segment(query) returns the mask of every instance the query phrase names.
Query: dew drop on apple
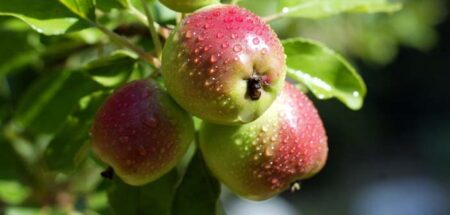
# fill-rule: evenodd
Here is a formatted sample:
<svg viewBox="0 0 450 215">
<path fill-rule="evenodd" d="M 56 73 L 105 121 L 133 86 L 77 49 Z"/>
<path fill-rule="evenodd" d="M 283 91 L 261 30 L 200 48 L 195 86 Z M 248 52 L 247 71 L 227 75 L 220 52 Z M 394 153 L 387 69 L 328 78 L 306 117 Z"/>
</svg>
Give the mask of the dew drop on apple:
<svg viewBox="0 0 450 215">
<path fill-rule="evenodd" d="M 242 46 L 238 44 L 234 46 L 233 49 L 234 52 L 240 52 L 242 50 Z"/>
</svg>

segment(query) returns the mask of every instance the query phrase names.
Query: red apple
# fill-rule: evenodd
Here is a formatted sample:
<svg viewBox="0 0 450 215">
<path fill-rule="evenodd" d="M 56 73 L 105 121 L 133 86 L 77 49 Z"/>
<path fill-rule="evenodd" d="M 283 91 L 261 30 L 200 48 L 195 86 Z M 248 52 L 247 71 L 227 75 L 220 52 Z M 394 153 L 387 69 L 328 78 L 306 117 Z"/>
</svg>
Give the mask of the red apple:
<svg viewBox="0 0 450 215">
<path fill-rule="evenodd" d="M 186 110 L 196 116 L 210 122 L 221 124 L 242 124 L 250 122 L 262 115 L 273 102 L 281 90 L 284 83 L 286 70 L 285 57 L 282 45 L 273 30 L 257 16 L 245 9 L 229 5 L 216 6 L 204 8 L 185 18 L 173 32 L 167 42 L 163 51 L 162 60 L 162 73 L 166 87 L 173 98 Z"/>
<path fill-rule="evenodd" d="M 110 96 L 99 110 L 94 121 L 92 129 L 92 141 L 93 149 L 101 160 L 112 167 L 115 173 L 127 183 L 133 185 L 142 185 L 158 178 L 173 168 L 185 153 L 194 136 L 194 130 L 192 118 L 172 100 L 168 94 L 156 85 L 155 81 L 141 80 L 132 82 L 120 88 Z"/>
<path fill-rule="evenodd" d="M 270 108 L 256 121 L 240 126 L 229 126 L 213 124 L 204 122 L 200 132 L 200 147 L 203 153 L 206 163 L 214 175 L 234 192 L 243 197 L 254 200 L 262 200 L 270 198 L 288 188 L 293 182 L 311 177 L 323 168 L 326 160 L 328 151 L 327 138 L 322 122 L 312 102 L 302 93 L 287 82 L 281 94 Z"/>
</svg>

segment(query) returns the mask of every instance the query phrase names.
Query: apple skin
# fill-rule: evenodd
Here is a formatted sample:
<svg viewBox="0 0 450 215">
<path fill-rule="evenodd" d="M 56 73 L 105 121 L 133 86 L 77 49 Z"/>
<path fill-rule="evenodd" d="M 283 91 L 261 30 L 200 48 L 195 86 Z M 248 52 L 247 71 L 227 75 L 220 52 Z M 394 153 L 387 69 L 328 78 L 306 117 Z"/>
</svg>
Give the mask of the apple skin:
<svg viewBox="0 0 450 215">
<path fill-rule="evenodd" d="M 193 139 L 194 135 L 194 129 L 192 117 L 177 105 L 164 90 L 159 87 L 153 80 L 140 80 L 129 83 L 115 91 L 105 102 L 97 113 L 91 131 L 92 144 L 94 151 L 103 162 L 111 166 L 116 174 L 126 183 L 132 185 L 143 185 L 160 177 L 172 169 L 184 155 Z"/>
<path fill-rule="evenodd" d="M 217 4 L 221 2 L 218 0 L 160 0 L 161 3 L 167 7 L 175 11 L 186 13 L 194 12 L 196 10 L 202 7 L 207 6 L 213 4 Z"/>
<path fill-rule="evenodd" d="M 192 114 L 204 120 L 219 124 L 235 125 L 248 123 L 262 115 L 273 102 L 281 90 L 285 80 L 286 68 L 284 50 L 278 38 L 271 28 L 258 17 L 245 9 L 229 5 L 220 5 L 204 8 L 185 18 L 172 33 L 165 46 L 162 57 L 162 73 L 166 87 L 173 98 L 185 109 Z"/>
<path fill-rule="evenodd" d="M 293 182 L 311 177 L 323 168 L 326 161 L 328 152 L 327 137 L 321 119 L 311 101 L 302 93 L 287 82 L 281 94 L 270 108 L 256 121 L 240 126 L 229 126 L 213 124 L 205 122 L 201 125 L 200 136 L 200 148 L 204 156 L 207 165 L 214 175 L 232 191 L 245 198 L 253 200 L 264 200 L 274 196 L 288 188 Z"/>
</svg>

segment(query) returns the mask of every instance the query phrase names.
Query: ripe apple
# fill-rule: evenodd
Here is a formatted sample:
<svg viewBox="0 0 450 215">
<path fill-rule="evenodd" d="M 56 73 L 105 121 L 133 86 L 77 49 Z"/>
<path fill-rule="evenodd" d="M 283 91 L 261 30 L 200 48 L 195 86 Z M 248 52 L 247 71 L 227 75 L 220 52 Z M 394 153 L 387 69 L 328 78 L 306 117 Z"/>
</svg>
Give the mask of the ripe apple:
<svg viewBox="0 0 450 215">
<path fill-rule="evenodd" d="M 160 0 L 161 3 L 171 9 L 179 12 L 188 13 L 192 12 L 202 7 L 213 4 L 217 4 L 221 2 L 218 0 Z"/>
<path fill-rule="evenodd" d="M 250 122 L 261 116 L 273 102 L 281 90 L 285 79 L 286 70 L 284 50 L 275 32 L 257 16 L 245 9 L 229 5 L 221 5 L 202 9 L 184 19 L 172 33 L 165 46 L 162 57 L 162 73 L 166 87 L 173 98 L 185 109 L 194 115 L 207 121 L 219 124 L 242 124 Z"/>
<path fill-rule="evenodd" d="M 95 152 L 101 160 L 112 167 L 115 173 L 125 182 L 131 185 L 142 185 L 158 178 L 173 168 L 185 153 L 194 136 L 194 128 L 191 116 L 178 106 L 153 80 L 141 80 L 132 82 L 120 88 L 109 97 L 98 111 L 92 127 L 92 144 Z"/>
<path fill-rule="evenodd" d="M 258 119 L 253 122 L 240 126 L 230 126 L 214 124 L 203 122 L 200 132 L 200 148 L 204 156 L 206 163 L 214 175 L 234 192 L 243 197 L 254 200 L 262 200 L 270 198 L 288 188 L 293 182 L 311 177 L 323 168 L 328 154 L 327 137 L 322 122 L 312 102 L 302 93 L 290 84 L 286 83 L 281 94 L 270 108 Z"/>
</svg>

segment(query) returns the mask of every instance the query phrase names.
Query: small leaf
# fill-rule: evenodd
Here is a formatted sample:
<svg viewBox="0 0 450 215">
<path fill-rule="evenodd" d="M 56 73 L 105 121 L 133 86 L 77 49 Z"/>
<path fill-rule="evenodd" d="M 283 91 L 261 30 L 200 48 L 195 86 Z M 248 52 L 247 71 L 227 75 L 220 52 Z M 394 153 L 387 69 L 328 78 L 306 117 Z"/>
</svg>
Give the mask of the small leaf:
<svg viewBox="0 0 450 215">
<path fill-rule="evenodd" d="M 175 169 L 157 180 L 143 186 L 131 186 L 126 184 L 116 177 L 114 178 L 112 187 L 108 191 L 108 199 L 111 207 L 115 214 L 120 215 L 170 215 L 170 205 L 172 201 L 174 193 L 174 188 L 178 180 L 178 176 Z"/>
<path fill-rule="evenodd" d="M 12 16 L 21 19 L 38 32 L 48 35 L 56 35 L 81 30 L 90 27 L 89 24 L 81 19 L 59 2 L 55 0 L 42 0 L 38 1 L 32 0 L 15 0 L 13 1 L 0 1 L 0 15 Z"/>
<path fill-rule="evenodd" d="M 32 86 L 29 89 L 19 106 L 16 116 L 16 120 L 24 126 L 29 128 L 34 131 L 44 133 L 53 133 L 63 125 L 67 118 L 76 108 L 80 99 L 85 96 L 93 92 L 94 92 L 104 88 L 81 72 L 65 71 L 46 76 L 39 80 Z"/>
<path fill-rule="evenodd" d="M 192 159 L 189 165 L 181 183 L 177 189 L 174 201 L 172 207 L 172 215 L 214 215 L 221 209 L 217 207 L 219 203 L 218 201 L 220 193 L 220 184 L 209 172 L 205 164 L 200 151 L 197 152 Z"/>
<path fill-rule="evenodd" d="M 124 51 L 117 51 L 111 55 L 91 62 L 84 67 L 87 73 L 91 75 L 94 80 L 107 87 L 113 87 L 118 86 L 126 82 L 130 75 L 136 63 L 136 56 L 131 53 Z"/>
<path fill-rule="evenodd" d="M 342 13 L 365 13 L 388 12 L 392 12 L 400 10 L 403 6 L 399 3 L 391 3 L 387 0 L 281 0 L 280 2 L 279 9 L 288 16 L 294 17 L 309 18 L 323 18 L 329 16 L 336 15 Z"/>
<path fill-rule="evenodd" d="M 83 18 L 89 20 L 95 21 L 95 5 L 93 0 L 58 0 L 74 13 Z"/>
<path fill-rule="evenodd" d="M 312 91 L 314 95 L 320 99 L 327 99 L 335 97 L 347 105 L 350 109 L 357 110 L 361 108 L 363 104 L 363 100 L 366 94 L 366 87 L 362 79 L 353 67 L 342 57 L 321 43 L 300 38 L 284 40 L 283 45 L 287 56 L 288 76 L 293 79 L 307 86 Z"/>
</svg>

